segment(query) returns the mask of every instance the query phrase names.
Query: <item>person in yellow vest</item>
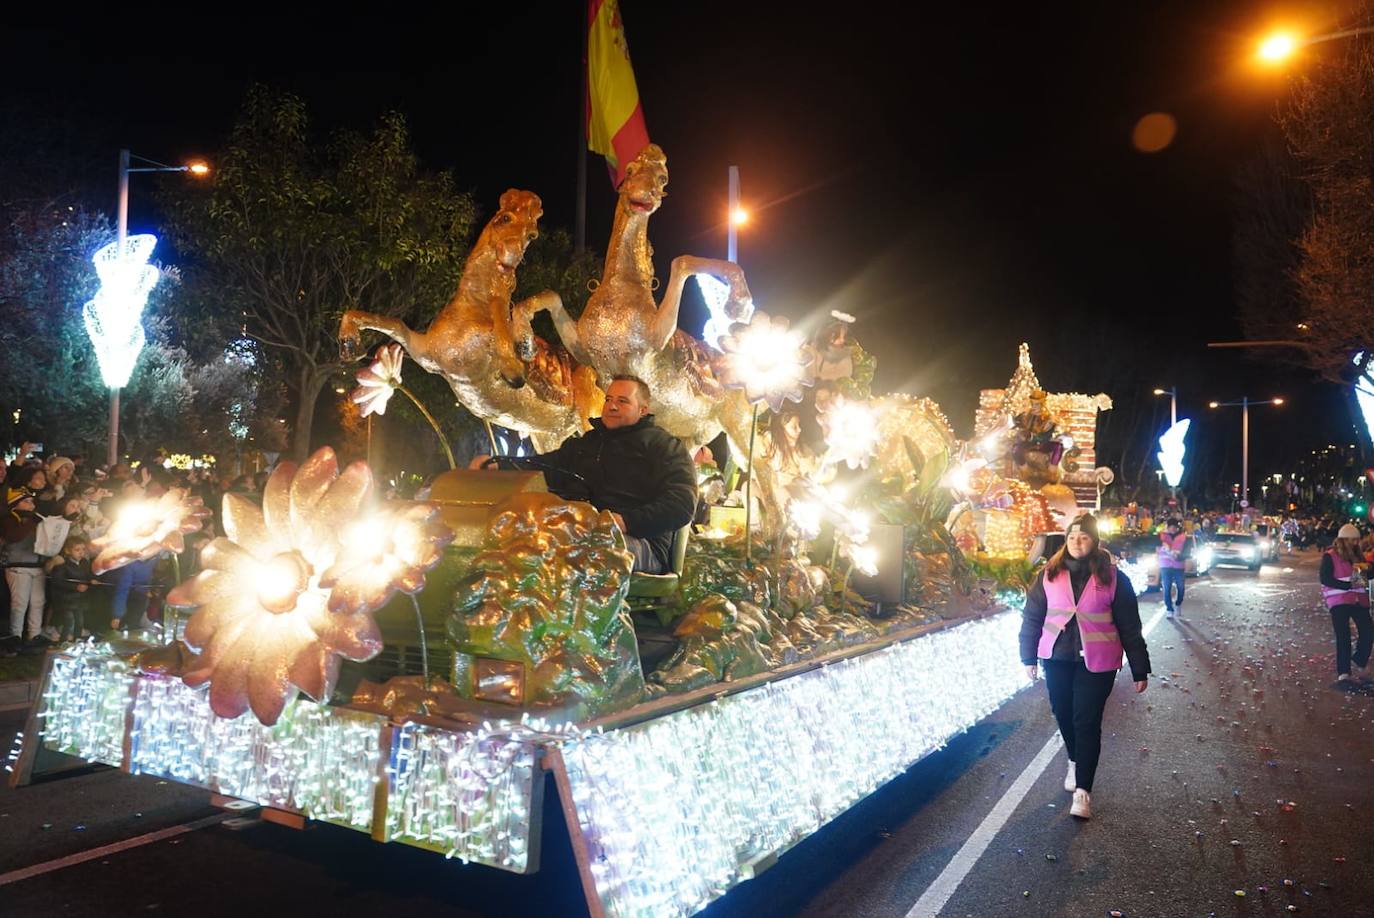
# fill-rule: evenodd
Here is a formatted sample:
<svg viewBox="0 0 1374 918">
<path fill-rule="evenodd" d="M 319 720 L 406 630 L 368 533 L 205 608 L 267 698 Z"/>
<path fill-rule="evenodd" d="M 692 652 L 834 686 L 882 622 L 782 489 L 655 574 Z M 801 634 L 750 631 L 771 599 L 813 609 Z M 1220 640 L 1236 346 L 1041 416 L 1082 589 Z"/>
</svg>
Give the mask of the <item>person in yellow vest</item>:
<svg viewBox="0 0 1374 918">
<path fill-rule="evenodd" d="M 1134 590 L 1126 577 L 1119 577 L 1111 555 L 1101 547 L 1095 518 L 1083 513 L 1068 525 L 1065 544 L 1038 574 L 1027 594 L 1020 637 L 1020 656 L 1032 681 L 1042 664 L 1050 703 L 1069 757 L 1065 789 L 1074 794 L 1070 815 L 1084 819 L 1091 818 L 1091 795 L 1101 750 L 1101 725 L 1106 703 L 1125 658 L 1129 663 L 1136 693 L 1145 692 L 1151 667 Z"/>
</svg>

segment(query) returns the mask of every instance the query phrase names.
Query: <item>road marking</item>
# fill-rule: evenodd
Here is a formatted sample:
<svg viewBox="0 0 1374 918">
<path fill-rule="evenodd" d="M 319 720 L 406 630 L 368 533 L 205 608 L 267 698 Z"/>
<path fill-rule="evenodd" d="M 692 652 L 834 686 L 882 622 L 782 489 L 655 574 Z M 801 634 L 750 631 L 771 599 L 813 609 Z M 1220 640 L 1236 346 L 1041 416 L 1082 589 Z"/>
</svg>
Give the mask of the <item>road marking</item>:
<svg viewBox="0 0 1374 918">
<path fill-rule="evenodd" d="M 193 822 L 160 830 L 104 846 L 6 873 L 0 875 L 0 886 L 4 886 L 137 847 L 175 837 L 215 825 L 236 816 L 232 811 L 207 817 Z"/>
<path fill-rule="evenodd" d="M 950 862 L 907 913 L 905 918 L 935 918 L 943 908 L 1020 804 L 1063 745 L 1057 730 L 1026 768 L 1016 779 L 958 851 Z M 1164 610 L 1159 610 L 1141 630 L 1146 638 L 1164 618 Z"/>
</svg>

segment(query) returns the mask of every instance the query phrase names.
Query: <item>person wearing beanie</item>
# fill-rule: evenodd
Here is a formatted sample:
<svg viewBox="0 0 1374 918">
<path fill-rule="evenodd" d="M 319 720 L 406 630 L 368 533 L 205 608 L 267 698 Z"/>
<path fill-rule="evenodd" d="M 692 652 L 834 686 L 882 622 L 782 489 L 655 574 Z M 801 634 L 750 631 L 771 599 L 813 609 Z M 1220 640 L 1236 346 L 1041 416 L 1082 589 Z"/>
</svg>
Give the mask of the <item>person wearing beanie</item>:
<svg viewBox="0 0 1374 918">
<path fill-rule="evenodd" d="M 1068 524 L 1065 544 L 1048 562 L 1027 592 L 1020 635 L 1020 657 L 1031 679 L 1036 679 L 1042 664 L 1051 707 L 1070 759 L 1064 787 L 1074 794 L 1070 815 L 1084 819 L 1091 818 L 1091 794 L 1101 751 L 1101 731 L 1106 702 L 1124 660 L 1128 661 L 1137 694 L 1146 691 L 1151 666 L 1134 591 L 1127 577 L 1117 575 L 1114 559 L 1100 544 L 1096 519 L 1083 513 Z"/>
<path fill-rule="evenodd" d="M 1368 668 L 1374 643 L 1374 623 L 1371 619 L 1369 593 L 1366 585 L 1368 572 L 1360 547 L 1361 534 L 1356 526 L 1346 523 L 1340 527 L 1330 548 L 1323 553 L 1319 576 L 1324 600 L 1331 616 L 1336 644 L 1337 683 L 1343 688 L 1355 683 L 1368 683 L 1374 680 Z M 1357 642 L 1352 655 L 1350 626 L 1353 621 L 1358 633 Z"/>
<path fill-rule="evenodd" d="M 39 519 L 35 511 L 34 493 L 24 487 L 7 488 L 7 510 L 0 520 L 0 536 L 3 540 L 0 555 L 10 596 L 10 610 L 9 633 L 11 637 L 31 640 L 39 634 L 45 602 L 45 580 L 42 568 L 42 559 L 34 551 L 35 541 Z"/>
</svg>

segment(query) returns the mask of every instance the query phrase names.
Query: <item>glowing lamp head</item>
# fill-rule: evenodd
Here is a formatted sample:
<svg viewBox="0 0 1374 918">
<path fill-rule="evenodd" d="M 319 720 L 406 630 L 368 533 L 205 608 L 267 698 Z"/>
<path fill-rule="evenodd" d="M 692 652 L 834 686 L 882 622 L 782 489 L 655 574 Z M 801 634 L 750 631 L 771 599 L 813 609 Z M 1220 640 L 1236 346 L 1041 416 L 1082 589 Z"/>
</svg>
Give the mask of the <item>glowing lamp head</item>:
<svg viewBox="0 0 1374 918">
<path fill-rule="evenodd" d="M 1276 398 L 1272 399 L 1272 404 L 1277 405 L 1283 405 L 1285 400 L 1281 397 Z"/>
<path fill-rule="evenodd" d="M 202 161 L 189 163 L 187 169 L 192 175 L 199 177 L 203 177 L 208 175 L 210 171 L 209 165 Z"/>
<path fill-rule="evenodd" d="M 750 218 L 749 212 L 742 207 L 736 206 L 730 213 L 729 219 L 732 225 L 741 226 L 747 224 Z"/>
<path fill-rule="evenodd" d="M 1164 389 L 1159 388 L 1155 388 L 1152 393 L 1157 396 L 1161 395 L 1166 394 Z"/>
<path fill-rule="evenodd" d="M 311 566 L 297 550 L 276 555 L 263 565 L 258 585 L 258 600 L 264 609 L 279 614 L 290 612 L 295 608 L 299 594 L 308 588 Z"/>
<path fill-rule="evenodd" d="M 1219 402 L 1215 401 L 1211 401 L 1213 402 L 1209 402 L 1209 407 L 1214 409 L 1219 407 Z"/>
<path fill-rule="evenodd" d="M 1281 33 L 1271 35 L 1262 41 L 1258 50 L 1258 55 L 1260 59 L 1270 64 L 1279 63 L 1291 57 L 1298 47 L 1298 41 L 1291 33 Z"/>
</svg>

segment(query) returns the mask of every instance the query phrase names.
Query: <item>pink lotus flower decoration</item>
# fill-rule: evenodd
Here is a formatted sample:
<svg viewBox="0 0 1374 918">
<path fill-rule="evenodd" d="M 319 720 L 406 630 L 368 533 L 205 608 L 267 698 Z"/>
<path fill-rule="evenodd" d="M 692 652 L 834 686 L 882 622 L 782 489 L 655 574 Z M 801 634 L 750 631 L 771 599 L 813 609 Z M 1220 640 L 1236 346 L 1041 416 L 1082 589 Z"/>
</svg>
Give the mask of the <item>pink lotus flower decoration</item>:
<svg viewBox="0 0 1374 918">
<path fill-rule="evenodd" d="M 405 354 L 401 345 L 393 343 L 380 348 L 373 363 L 368 367 L 357 372 L 355 376 L 360 386 L 350 394 L 350 400 L 359 405 L 363 418 L 373 413 L 381 415 L 385 413 L 388 401 L 402 382 L 401 369 Z"/>
<path fill-rule="evenodd" d="M 163 551 L 182 552 L 185 547 L 184 536 L 201 530 L 211 514 L 199 497 L 191 496 L 186 488 L 172 488 L 157 498 L 141 499 L 124 504 L 117 513 L 108 531 L 90 544 L 96 553 L 92 563 L 92 571 L 98 575 L 134 562 L 154 558 Z"/>
<path fill-rule="evenodd" d="M 185 642 L 200 653 L 182 678 L 191 687 L 210 683 L 210 706 L 219 717 L 234 718 L 251 708 L 259 722 L 271 726 L 298 689 L 319 702 L 331 695 L 342 659 L 364 662 L 382 651 L 382 636 L 371 611 L 385 603 L 395 590 L 417 591 L 424 586 L 424 572 L 438 562 L 441 547 L 453 538 L 427 505 L 381 510 L 379 516 L 391 522 L 382 527 L 371 521 L 372 474 L 364 462 L 353 463 L 340 474 L 334 452 L 326 446 L 298 467 L 290 461 L 279 465 L 268 480 L 261 507 L 239 494 L 226 494 L 222 513 L 227 536 L 213 540 L 202 552 L 203 571 L 175 588 L 167 597 L 168 604 L 197 608 L 186 627 Z M 361 521 L 365 538 L 357 545 L 348 544 Z"/>
</svg>

